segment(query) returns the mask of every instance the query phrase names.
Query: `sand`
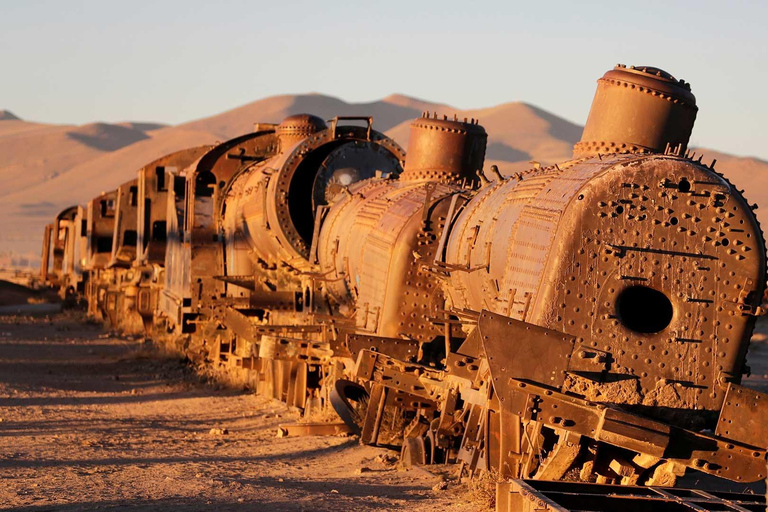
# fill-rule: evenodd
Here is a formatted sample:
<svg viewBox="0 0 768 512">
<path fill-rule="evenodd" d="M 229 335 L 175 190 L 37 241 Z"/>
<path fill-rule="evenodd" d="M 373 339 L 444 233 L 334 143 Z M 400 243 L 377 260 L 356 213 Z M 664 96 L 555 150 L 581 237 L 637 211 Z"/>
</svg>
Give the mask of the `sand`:
<svg viewBox="0 0 768 512">
<path fill-rule="evenodd" d="M 122 510 L 141 511 L 178 510 L 196 511 L 209 510 L 331 511 L 352 510 L 466 511 L 479 509 L 460 495 L 461 487 L 451 484 L 446 491 L 431 490 L 444 478 L 419 469 L 398 470 L 388 450 L 360 446 L 354 437 L 276 438 L 277 425 L 299 419 L 282 404 L 239 391 L 225 390 L 200 381 L 182 361 L 161 357 L 142 342 L 103 335 L 99 327 L 81 323 L 79 316 L 66 313 L 48 320 L 0 316 L 0 509 L 40 511 Z"/>
</svg>

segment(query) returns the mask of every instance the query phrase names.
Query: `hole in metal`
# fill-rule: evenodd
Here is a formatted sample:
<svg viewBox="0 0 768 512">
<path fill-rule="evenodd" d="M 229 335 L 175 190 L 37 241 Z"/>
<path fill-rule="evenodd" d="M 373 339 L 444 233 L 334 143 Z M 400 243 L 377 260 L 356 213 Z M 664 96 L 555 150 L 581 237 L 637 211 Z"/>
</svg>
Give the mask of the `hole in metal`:
<svg viewBox="0 0 768 512">
<path fill-rule="evenodd" d="M 617 299 L 617 310 L 619 318 L 623 325 L 631 330 L 641 333 L 656 333 L 665 329 L 671 322 L 673 315 L 673 307 L 671 301 L 664 293 L 645 286 L 637 285 L 625 289 Z"/>
</svg>

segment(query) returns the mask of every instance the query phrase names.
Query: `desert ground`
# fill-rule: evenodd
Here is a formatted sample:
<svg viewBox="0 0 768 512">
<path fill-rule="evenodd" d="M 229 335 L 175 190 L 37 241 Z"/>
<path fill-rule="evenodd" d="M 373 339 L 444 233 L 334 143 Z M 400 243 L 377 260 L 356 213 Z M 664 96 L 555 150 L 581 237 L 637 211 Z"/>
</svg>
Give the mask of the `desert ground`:
<svg viewBox="0 0 768 512">
<path fill-rule="evenodd" d="M 482 501 L 451 480 L 452 471 L 399 470 L 394 452 L 359 445 L 356 437 L 276 437 L 278 424 L 298 420 L 298 414 L 279 402 L 265 400 L 247 392 L 223 389 L 203 380 L 181 360 L 160 355 L 142 340 L 122 339 L 102 332 L 101 327 L 84 323 L 80 314 L 66 313 L 46 317 L 0 316 L 0 510 L 41 511 L 122 510 L 140 511 L 179 510 L 211 510 L 330 511 L 353 510 L 465 511 L 483 509 Z"/>
</svg>

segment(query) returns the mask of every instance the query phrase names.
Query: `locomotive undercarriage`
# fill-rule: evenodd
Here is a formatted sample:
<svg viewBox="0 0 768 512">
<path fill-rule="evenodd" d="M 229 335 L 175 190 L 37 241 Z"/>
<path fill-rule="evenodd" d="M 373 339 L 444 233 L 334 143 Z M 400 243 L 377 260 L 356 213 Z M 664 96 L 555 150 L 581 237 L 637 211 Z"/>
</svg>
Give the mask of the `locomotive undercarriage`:
<svg viewBox="0 0 768 512">
<path fill-rule="evenodd" d="M 757 446 L 756 438 L 729 436 L 725 426 L 735 421 L 759 426 L 768 416 L 763 394 L 730 383 L 715 433 L 688 430 L 632 412 L 625 407 L 593 402 L 561 389 L 568 375 L 588 376 L 598 385 L 611 379 L 610 358 L 589 356 L 573 337 L 489 312 L 479 312 L 470 335 L 453 343 L 446 359 L 443 338 L 427 344 L 407 340 L 348 334 L 343 343 L 333 340 L 334 331 L 323 325 L 261 325 L 234 309 L 218 309 L 218 320 L 197 323 L 198 331 L 184 350 L 192 359 L 204 359 L 226 374 L 240 374 L 240 380 L 258 393 L 302 410 L 306 419 L 322 416 L 328 418 L 332 408 L 362 443 L 400 449 L 402 465 L 458 464 L 460 473 L 471 477 L 484 471 L 503 482 L 510 479 L 563 480 L 626 485 L 671 486 L 689 469 L 744 483 L 765 479 L 766 450 Z M 742 410 L 730 405 L 740 399 Z"/>
</svg>

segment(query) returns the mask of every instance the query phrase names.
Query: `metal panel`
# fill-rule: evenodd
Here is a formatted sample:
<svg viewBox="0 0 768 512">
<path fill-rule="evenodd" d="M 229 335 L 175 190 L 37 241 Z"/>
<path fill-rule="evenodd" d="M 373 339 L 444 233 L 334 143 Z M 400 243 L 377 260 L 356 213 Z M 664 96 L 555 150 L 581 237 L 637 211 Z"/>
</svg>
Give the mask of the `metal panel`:
<svg viewBox="0 0 768 512">
<path fill-rule="evenodd" d="M 574 338 L 561 333 L 492 313 L 483 310 L 478 321 L 478 327 L 488 360 L 496 390 L 503 401 L 508 396 L 507 392 L 509 379 L 529 380 L 556 387 L 561 386 L 565 378 L 565 373 L 574 344 Z"/>
<path fill-rule="evenodd" d="M 683 512 L 692 511 L 703 512 L 715 510 L 748 512 L 765 510 L 766 500 L 764 495 L 721 492 L 708 492 L 696 489 L 679 489 L 675 488 L 620 486 L 567 482 L 522 480 L 513 481 L 499 484 L 497 490 L 497 511 L 502 512 L 637 512 Z"/>
<path fill-rule="evenodd" d="M 768 395 L 751 390 L 735 384 L 729 383 L 716 429 L 716 435 L 742 443 L 764 449 L 768 446 L 768 440 L 765 430 L 768 425 Z"/>
</svg>

